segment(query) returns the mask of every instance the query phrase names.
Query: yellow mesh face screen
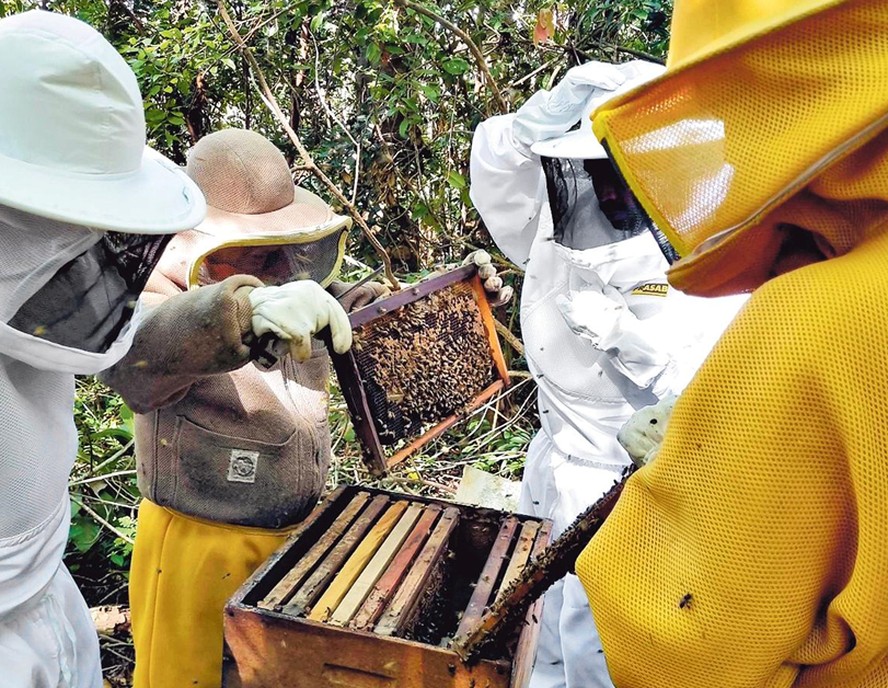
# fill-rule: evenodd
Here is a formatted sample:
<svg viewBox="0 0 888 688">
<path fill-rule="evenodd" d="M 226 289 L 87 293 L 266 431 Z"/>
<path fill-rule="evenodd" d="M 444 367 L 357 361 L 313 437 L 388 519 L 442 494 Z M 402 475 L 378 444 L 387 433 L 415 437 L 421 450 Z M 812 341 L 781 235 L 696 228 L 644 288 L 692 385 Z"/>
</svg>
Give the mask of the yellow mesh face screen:
<svg viewBox="0 0 888 688">
<path fill-rule="evenodd" d="M 620 688 L 884 688 L 888 683 L 888 426 L 888 232 L 865 241 L 844 256 L 799 269 L 772 280 L 756 291 L 678 401 L 658 457 L 629 480 L 616 509 L 577 561 L 577 572 L 587 591 L 614 684 Z"/>
<path fill-rule="evenodd" d="M 258 278 L 266 285 L 280 285 L 294 280 L 311 279 L 324 286 L 334 279 L 340 267 L 347 238 L 347 226 L 336 228 L 309 241 L 290 241 L 285 243 L 272 237 L 262 239 L 250 238 L 224 243 L 199 257 L 190 268 L 190 287 L 217 283 L 235 274 L 247 274 Z"/>
<path fill-rule="evenodd" d="M 655 222 L 684 257 L 711 251 L 736 235 L 758 227 L 761 221 L 825 170 L 883 130 L 888 116 L 888 93 L 881 87 L 888 72 L 888 4 L 872 1 L 840 3 L 702 60 L 679 68 L 641 90 L 605 105 L 595 113 L 594 127 L 599 138 L 605 139 L 624 176 Z M 766 263 L 780 247 L 780 240 L 759 236 L 754 249 L 762 248 L 766 255 L 745 255 L 745 259 Z M 719 3 L 691 3 L 700 12 L 718 13 Z M 690 291 L 695 291 L 692 274 L 684 281 Z M 739 241 L 738 250 L 750 253 Z M 769 265 L 760 270 L 767 275 Z"/>
</svg>

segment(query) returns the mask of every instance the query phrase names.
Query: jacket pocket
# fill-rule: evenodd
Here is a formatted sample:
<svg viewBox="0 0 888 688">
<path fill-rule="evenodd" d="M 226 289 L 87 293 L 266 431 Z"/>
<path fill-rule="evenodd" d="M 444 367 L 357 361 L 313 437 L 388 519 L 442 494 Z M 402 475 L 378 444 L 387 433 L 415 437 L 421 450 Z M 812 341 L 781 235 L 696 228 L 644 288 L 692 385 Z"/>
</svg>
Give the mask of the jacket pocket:
<svg viewBox="0 0 888 688">
<path fill-rule="evenodd" d="M 283 442 L 278 444 L 225 435 L 204 428 L 179 415 L 177 419 L 174 461 L 177 465 L 177 479 L 169 506 L 184 513 L 211 520 L 238 525 L 268 528 L 279 528 L 291 525 L 304 518 L 315 504 L 322 491 L 326 470 L 317 460 L 319 449 L 318 429 L 314 427 L 299 427 Z"/>
</svg>

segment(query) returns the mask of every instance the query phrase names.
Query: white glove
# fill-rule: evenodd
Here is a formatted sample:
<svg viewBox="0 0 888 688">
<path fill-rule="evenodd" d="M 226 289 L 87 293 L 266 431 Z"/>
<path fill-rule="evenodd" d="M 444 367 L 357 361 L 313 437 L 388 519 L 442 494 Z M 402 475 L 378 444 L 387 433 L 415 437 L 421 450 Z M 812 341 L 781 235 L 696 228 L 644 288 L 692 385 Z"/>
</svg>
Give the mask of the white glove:
<svg viewBox="0 0 888 688">
<path fill-rule="evenodd" d="M 655 458 L 663 439 L 667 425 L 677 398 L 674 394 L 664 398 L 656 404 L 637 410 L 622 427 L 618 433 L 617 438 L 621 445 L 626 449 L 632 460 L 638 467 L 642 467 Z"/>
<path fill-rule="evenodd" d="M 550 91 L 542 90 L 535 93 L 516 113 L 512 126 L 513 138 L 527 149 L 536 142 L 564 134 L 581 118 L 587 102 L 605 92 L 611 92 L 619 88 L 627 79 L 616 65 L 593 61 L 569 69 L 560 82 Z"/>
<path fill-rule="evenodd" d="M 514 288 L 508 285 L 504 286 L 502 278 L 497 275 L 497 271 L 488 252 L 482 249 L 471 252 L 463 261 L 463 265 L 475 264 L 478 268 L 478 273 L 488 297 L 491 307 L 501 306 L 509 302 L 514 294 Z"/>
<path fill-rule="evenodd" d="M 249 299 L 253 309 L 252 330 L 257 337 L 270 332 L 289 343 L 291 356 L 298 361 L 304 361 L 311 357 L 311 338 L 325 327 L 330 327 L 333 350 L 342 354 L 352 346 L 352 333 L 347 314 L 335 298 L 314 281 L 301 280 L 278 286 L 259 287 L 250 292 Z"/>
<path fill-rule="evenodd" d="M 595 348 L 605 351 L 612 346 L 621 318 L 627 310 L 625 304 L 614 300 L 595 290 L 579 290 L 569 298 L 564 295 L 557 295 L 556 303 L 565 321 L 573 332 L 591 343 Z"/>
</svg>

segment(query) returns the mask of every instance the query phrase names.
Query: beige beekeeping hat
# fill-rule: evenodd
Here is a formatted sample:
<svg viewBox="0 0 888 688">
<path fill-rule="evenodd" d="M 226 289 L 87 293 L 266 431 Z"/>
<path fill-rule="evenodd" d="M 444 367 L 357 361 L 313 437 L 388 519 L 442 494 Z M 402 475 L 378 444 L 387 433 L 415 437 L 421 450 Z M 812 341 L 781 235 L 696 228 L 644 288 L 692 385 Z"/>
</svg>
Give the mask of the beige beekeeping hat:
<svg viewBox="0 0 888 688">
<path fill-rule="evenodd" d="M 309 277 L 323 284 L 328 283 L 339 270 L 351 219 L 337 214 L 317 195 L 294 184 L 286 159 L 274 144 L 256 132 L 235 128 L 218 131 L 205 137 L 196 144 L 188 156 L 187 173 L 206 196 L 208 207 L 206 219 L 196 230 L 214 239 L 204 243 L 206 249 L 193 260 L 189 269 L 189 285 L 193 287 L 206 282 L 215 258 L 222 256 L 227 264 L 236 264 L 238 248 L 249 249 L 253 256 L 264 246 L 280 267 L 280 254 L 285 253 L 289 262 L 300 267 L 290 277 Z M 282 280 L 281 274 L 263 275 L 250 270 L 246 271 L 272 283 Z"/>
</svg>

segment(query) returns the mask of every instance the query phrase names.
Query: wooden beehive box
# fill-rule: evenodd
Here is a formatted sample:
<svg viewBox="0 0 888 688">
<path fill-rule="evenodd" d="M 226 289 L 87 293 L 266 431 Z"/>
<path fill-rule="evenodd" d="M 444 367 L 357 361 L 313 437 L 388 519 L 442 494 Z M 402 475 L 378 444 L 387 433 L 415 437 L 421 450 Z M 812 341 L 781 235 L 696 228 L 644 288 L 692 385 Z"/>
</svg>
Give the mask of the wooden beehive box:
<svg viewBox="0 0 888 688">
<path fill-rule="evenodd" d="M 534 658 L 542 603 L 539 599 L 529 610 L 524 627 L 471 665 L 464 664 L 448 646 L 449 639 L 471 627 L 531 556 L 539 552 L 549 541 L 551 522 L 484 508 L 354 486 L 343 486 L 332 492 L 275 554 L 242 585 L 224 611 L 226 651 L 231 658 L 224 682 L 225 688 L 384 688 L 526 688 Z"/>
</svg>

